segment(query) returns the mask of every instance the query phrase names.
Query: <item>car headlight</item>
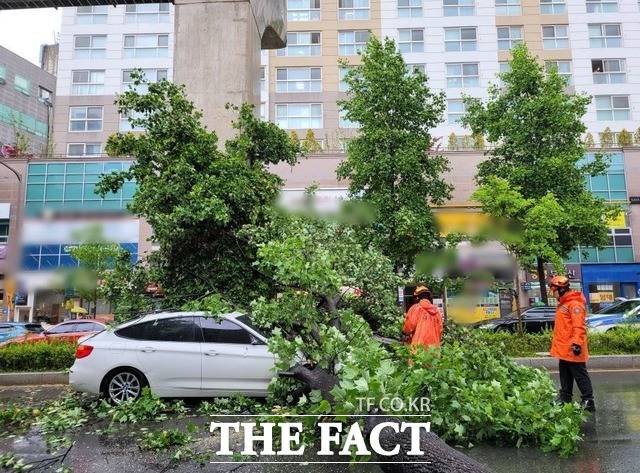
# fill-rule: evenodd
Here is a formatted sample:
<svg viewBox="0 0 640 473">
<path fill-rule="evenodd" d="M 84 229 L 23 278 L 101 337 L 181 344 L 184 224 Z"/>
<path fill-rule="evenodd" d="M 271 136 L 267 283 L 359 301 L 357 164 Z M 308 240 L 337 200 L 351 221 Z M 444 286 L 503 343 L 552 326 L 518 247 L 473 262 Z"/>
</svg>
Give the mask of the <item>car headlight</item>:
<svg viewBox="0 0 640 473">
<path fill-rule="evenodd" d="M 595 322 L 590 322 L 588 325 L 588 327 L 597 327 L 603 324 L 603 322 L 601 321 L 593 321 Z"/>
</svg>

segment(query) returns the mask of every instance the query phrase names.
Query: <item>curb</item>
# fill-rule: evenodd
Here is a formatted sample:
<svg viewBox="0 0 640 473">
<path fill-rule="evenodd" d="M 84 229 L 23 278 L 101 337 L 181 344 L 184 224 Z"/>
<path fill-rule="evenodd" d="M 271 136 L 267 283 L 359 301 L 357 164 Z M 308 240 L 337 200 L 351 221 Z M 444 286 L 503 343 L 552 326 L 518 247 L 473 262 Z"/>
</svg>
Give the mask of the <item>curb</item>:
<svg viewBox="0 0 640 473">
<path fill-rule="evenodd" d="M 0 373 L 0 386 L 42 385 L 68 384 L 69 374 L 65 371 L 48 371 L 44 372 L 20 372 Z"/>
<path fill-rule="evenodd" d="M 595 355 L 588 358 L 587 365 L 588 369 L 618 370 L 627 369 L 640 369 L 640 355 Z M 547 356 L 542 357 L 513 358 L 513 361 L 522 365 L 551 370 L 557 370 L 558 364 L 558 359 Z"/>
<path fill-rule="evenodd" d="M 44 385 L 67 384 L 69 376 L 67 372 L 63 371 L 48 371 L 46 372 L 22 372 L 0 373 L 0 386 Z M 587 363 L 589 369 L 615 370 L 634 369 L 640 369 L 640 355 L 596 355 L 590 357 Z M 558 359 L 547 356 L 535 357 L 513 358 L 513 361 L 522 365 L 556 371 L 558 366 Z"/>
</svg>

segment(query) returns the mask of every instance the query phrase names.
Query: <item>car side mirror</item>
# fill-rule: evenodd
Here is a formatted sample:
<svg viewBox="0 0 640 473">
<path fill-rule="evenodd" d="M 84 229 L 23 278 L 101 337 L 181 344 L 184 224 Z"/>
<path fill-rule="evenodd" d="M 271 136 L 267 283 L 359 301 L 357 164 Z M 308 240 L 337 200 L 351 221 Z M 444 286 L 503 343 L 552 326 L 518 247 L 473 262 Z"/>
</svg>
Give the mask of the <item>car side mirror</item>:
<svg viewBox="0 0 640 473">
<path fill-rule="evenodd" d="M 252 335 L 251 340 L 251 345 L 258 345 L 260 344 L 259 340 L 258 340 L 254 337 Z"/>
</svg>

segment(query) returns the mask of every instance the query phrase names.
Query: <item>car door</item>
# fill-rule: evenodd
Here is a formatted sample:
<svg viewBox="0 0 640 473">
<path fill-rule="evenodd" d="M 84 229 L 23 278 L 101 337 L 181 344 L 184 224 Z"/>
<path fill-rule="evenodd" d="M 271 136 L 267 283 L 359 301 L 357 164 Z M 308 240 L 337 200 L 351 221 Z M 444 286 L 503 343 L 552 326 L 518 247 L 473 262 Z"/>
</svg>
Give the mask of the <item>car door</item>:
<svg viewBox="0 0 640 473">
<path fill-rule="evenodd" d="M 131 340 L 126 346 L 125 350 L 131 356 L 135 356 L 138 365 L 148 381 L 153 392 L 158 395 L 169 397 L 173 396 L 180 397 L 199 396 L 201 385 L 201 358 L 200 343 L 196 336 L 197 327 L 194 322 L 193 316 L 183 316 L 158 319 L 142 323 L 136 340 Z"/>
<path fill-rule="evenodd" d="M 202 346 L 202 382 L 203 394 L 211 396 L 241 394 L 258 396 L 266 394 L 268 385 L 273 377 L 274 356 L 268 352 L 267 346 L 239 325 L 227 319 L 216 320 L 210 317 L 198 317 L 198 323 L 202 330 L 203 341 Z"/>
</svg>

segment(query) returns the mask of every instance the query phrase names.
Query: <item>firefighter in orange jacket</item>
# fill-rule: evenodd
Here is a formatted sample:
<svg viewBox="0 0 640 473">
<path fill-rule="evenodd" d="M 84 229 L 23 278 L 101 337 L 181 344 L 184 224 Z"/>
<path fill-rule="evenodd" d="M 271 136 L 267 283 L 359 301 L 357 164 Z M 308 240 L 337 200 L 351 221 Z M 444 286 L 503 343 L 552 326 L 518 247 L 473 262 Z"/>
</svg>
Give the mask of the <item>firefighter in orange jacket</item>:
<svg viewBox="0 0 640 473">
<path fill-rule="evenodd" d="M 588 349 L 586 323 L 586 300 L 581 292 L 570 289 L 570 283 L 568 278 L 564 276 L 554 276 L 549 283 L 550 291 L 558 301 L 558 306 L 556 310 L 553 336 L 550 355 L 559 359 L 559 372 L 561 388 L 559 394 L 560 402 L 571 402 L 573 395 L 573 385 L 574 379 L 581 393 L 583 408 L 594 413 L 595 409 L 592 384 L 586 366 L 588 358 Z"/>
<path fill-rule="evenodd" d="M 438 308 L 432 303 L 433 299 L 430 290 L 424 286 L 418 286 L 414 292 L 417 302 L 411 306 L 407 312 L 403 328 L 403 332 L 408 338 L 408 343 L 413 346 L 417 345 L 421 345 L 425 348 L 432 346 L 439 347 L 441 342 L 441 338 L 443 326 L 443 318 Z"/>
</svg>

